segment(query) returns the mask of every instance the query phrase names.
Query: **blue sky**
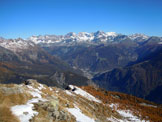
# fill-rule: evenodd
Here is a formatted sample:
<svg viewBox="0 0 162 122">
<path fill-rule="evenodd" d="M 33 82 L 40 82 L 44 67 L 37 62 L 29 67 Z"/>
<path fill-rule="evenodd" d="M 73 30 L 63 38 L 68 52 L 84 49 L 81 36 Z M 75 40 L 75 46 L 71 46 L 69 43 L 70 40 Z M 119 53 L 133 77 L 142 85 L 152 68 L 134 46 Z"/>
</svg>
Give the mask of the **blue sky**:
<svg viewBox="0 0 162 122">
<path fill-rule="evenodd" d="M 126 34 L 139 33 L 143 33 L 149 35 L 162 36 L 162 0 L 0 0 L 0 36 L 7 38 L 17 38 L 19 37 L 26 38 L 32 35 L 36 35 L 55 34 L 59 35 L 68 33 L 69 32 L 94 32 L 98 30 L 106 31 L 107 32 L 111 31 Z"/>
</svg>

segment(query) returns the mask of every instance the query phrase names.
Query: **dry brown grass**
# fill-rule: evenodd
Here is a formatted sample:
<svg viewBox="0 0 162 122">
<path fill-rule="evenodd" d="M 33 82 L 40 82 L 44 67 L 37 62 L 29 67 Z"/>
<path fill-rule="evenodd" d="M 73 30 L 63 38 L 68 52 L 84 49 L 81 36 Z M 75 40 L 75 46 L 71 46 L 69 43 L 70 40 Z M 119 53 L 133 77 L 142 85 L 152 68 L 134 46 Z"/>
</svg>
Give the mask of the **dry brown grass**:
<svg viewBox="0 0 162 122">
<path fill-rule="evenodd" d="M 49 122 L 50 121 L 48 116 L 48 112 L 40 107 L 36 106 L 35 107 L 36 111 L 40 113 L 36 116 L 34 116 L 32 120 L 34 121 L 32 122 Z"/>
<path fill-rule="evenodd" d="M 0 122 L 20 122 L 18 118 L 14 116 L 10 110 L 10 107 L 9 107 L 5 105 L 0 105 Z"/>
<path fill-rule="evenodd" d="M 162 107 L 159 106 L 156 108 L 147 106 L 143 106 L 139 104 L 141 103 L 145 103 L 158 106 L 156 105 L 156 104 L 139 98 L 129 95 L 116 92 L 109 92 L 104 90 L 98 89 L 95 88 L 90 86 L 85 86 L 87 87 L 81 87 L 85 90 L 97 98 L 101 100 L 106 104 L 107 103 L 112 104 L 110 103 L 115 103 L 119 104 L 119 109 L 127 109 L 132 110 L 134 114 L 138 116 L 141 115 L 142 115 L 142 119 L 147 119 L 148 116 L 151 122 L 162 122 Z"/>
<path fill-rule="evenodd" d="M 74 104 L 74 99 L 72 99 L 72 97 L 63 92 L 62 91 L 60 95 L 58 95 L 58 98 L 60 106 L 65 108 L 66 107 L 73 108 L 74 107 L 73 102 Z M 67 105 L 69 106 L 64 106 Z"/>
<path fill-rule="evenodd" d="M 32 97 L 30 95 L 26 94 L 21 94 L 23 93 L 19 94 L 14 94 L 8 95 L 6 96 L 1 93 L 0 94 L 0 104 L 3 105 L 11 106 L 20 104 L 24 104 Z"/>
<path fill-rule="evenodd" d="M 0 93 L 0 122 L 19 122 L 19 119 L 13 115 L 10 109 L 11 107 L 12 106 L 20 104 L 25 104 L 31 97 L 31 95 L 26 93 L 15 94 L 11 94 L 3 93 L 1 90 Z M 13 87 L 16 85 L 10 84 L 10 85 L 8 84 L 6 85 L 1 85 L 1 86 L 9 88 Z"/>
<path fill-rule="evenodd" d="M 49 96 L 53 95 L 53 90 L 52 92 L 49 88 L 45 87 L 46 88 L 41 90 L 41 91 L 46 94 L 51 95 Z"/>
<path fill-rule="evenodd" d="M 112 111 L 112 110 L 101 103 L 97 103 L 93 101 L 91 101 L 84 97 L 79 95 L 70 95 L 65 93 L 67 92 L 59 91 L 58 93 L 58 97 L 60 102 L 63 103 L 63 108 L 65 103 L 66 105 L 67 103 L 73 106 L 69 106 L 69 108 L 73 108 L 74 106 L 74 104 L 81 110 L 83 114 L 91 118 L 103 120 L 101 121 L 107 121 L 107 117 L 114 116 L 114 117 L 119 119 L 122 117 L 116 112 Z"/>
<path fill-rule="evenodd" d="M 0 87 L 5 87 L 10 88 L 16 86 L 15 84 L 0 84 Z"/>
</svg>

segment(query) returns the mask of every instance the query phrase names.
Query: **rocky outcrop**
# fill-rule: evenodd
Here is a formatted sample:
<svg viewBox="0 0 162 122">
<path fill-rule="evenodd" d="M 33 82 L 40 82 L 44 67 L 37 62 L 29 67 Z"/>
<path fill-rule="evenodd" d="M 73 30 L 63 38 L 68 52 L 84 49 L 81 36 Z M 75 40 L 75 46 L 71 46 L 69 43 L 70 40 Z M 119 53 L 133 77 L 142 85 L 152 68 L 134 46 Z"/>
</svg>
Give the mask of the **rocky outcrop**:
<svg viewBox="0 0 162 122">
<path fill-rule="evenodd" d="M 47 117 L 49 120 L 50 121 L 60 122 L 61 121 L 68 121 L 68 122 L 72 120 L 72 119 L 71 115 L 64 110 L 59 110 L 59 101 L 58 99 L 54 99 L 47 102 L 39 102 L 35 104 L 35 109 L 38 110 L 36 109 L 41 109 L 47 112 L 48 113 Z"/>
</svg>

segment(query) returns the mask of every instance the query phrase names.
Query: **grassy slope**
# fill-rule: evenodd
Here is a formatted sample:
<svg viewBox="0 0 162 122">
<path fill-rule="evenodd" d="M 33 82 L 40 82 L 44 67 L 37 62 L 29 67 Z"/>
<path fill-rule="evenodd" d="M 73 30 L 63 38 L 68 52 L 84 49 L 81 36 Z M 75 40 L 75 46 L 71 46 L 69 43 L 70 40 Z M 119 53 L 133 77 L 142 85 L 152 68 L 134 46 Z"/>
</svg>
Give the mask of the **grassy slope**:
<svg viewBox="0 0 162 122">
<path fill-rule="evenodd" d="M 145 119 L 149 118 L 149 120 L 156 122 L 161 122 L 162 120 L 162 108 L 161 106 L 151 102 L 147 101 L 143 99 L 139 98 L 129 95 L 117 92 L 109 92 L 104 90 L 93 88 L 95 87 L 86 86 L 88 87 L 82 87 L 82 88 L 96 97 L 102 100 L 105 104 L 108 103 L 115 103 L 119 104 L 119 108 L 122 109 L 129 109 L 133 111 L 136 116 L 142 115 L 142 118 L 146 118 Z M 159 106 L 156 108 L 148 106 L 144 106 L 140 104 L 142 103 L 146 103 L 150 105 L 157 106 Z"/>
</svg>

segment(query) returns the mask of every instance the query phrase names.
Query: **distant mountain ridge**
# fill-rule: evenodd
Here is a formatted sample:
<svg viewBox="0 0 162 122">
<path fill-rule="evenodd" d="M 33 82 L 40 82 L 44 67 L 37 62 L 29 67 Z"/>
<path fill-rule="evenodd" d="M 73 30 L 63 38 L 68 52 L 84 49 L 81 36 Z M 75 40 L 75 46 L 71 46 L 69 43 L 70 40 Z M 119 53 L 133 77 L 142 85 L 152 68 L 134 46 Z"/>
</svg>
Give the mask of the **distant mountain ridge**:
<svg viewBox="0 0 162 122">
<path fill-rule="evenodd" d="M 63 60 L 73 67 L 80 69 L 87 73 L 90 73 L 91 75 L 109 70 L 111 70 L 114 68 L 126 66 L 129 62 L 133 62 L 135 61 L 141 56 L 138 50 L 141 49 L 145 49 L 142 47 L 149 45 L 153 45 L 156 49 L 156 47 L 161 45 L 162 39 L 161 37 L 150 37 L 146 35 L 142 34 L 136 34 L 128 35 L 120 34 L 113 32 L 108 32 L 98 31 L 93 33 L 81 32 L 77 34 L 72 32 L 71 32 L 65 35 L 61 35 L 59 36 L 55 35 L 35 36 L 28 38 L 32 41 L 42 47 L 48 52 L 52 55 L 56 56 Z"/>
<path fill-rule="evenodd" d="M 18 39 L 9 39 L 7 40 L 9 41 L 13 41 L 13 45 L 15 41 L 16 42 L 21 43 L 22 41 L 20 40 L 26 40 L 26 44 L 27 43 L 31 42 L 30 43 L 34 42 L 36 44 L 48 44 L 45 46 L 50 46 L 50 44 L 58 44 L 56 45 L 63 44 L 68 44 L 85 43 L 94 44 L 114 42 L 120 42 L 126 39 L 128 39 L 136 42 L 140 42 L 148 40 L 151 37 L 156 37 L 158 36 L 149 36 L 144 34 L 138 33 L 128 35 L 114 32 L 110 32 L 98 31 L 96 32 L 89 33 L 87 32 L 80 32 L 78 33 L 70 32 L 64 35 L 53 35 L 55 34 L 47 35 L 49 34 L 43 35 L 37 35 L 39 36 L 34 35 L 26 39 L 16 38 Z M 5 38 L 1 37 L 0 36 L 0 41 L 5 39 L 6 40 Z M 2 44 L 4 45 L 8 44 L 6 43 Z M 162 41 L 162 37 L 159 37 L 161 39 Z"/>
<path fill-rule="evenodd" d="M 0 38 L 0 46 L 1 46 L 15 53 L 18 58 L 24 61 L 31 62 L 49 62 L 46 60 L 46 56 L 41 57 L 42 59 L 38 61 L 35 59 L 40 59 L 40 57 L 41 53 L 34 53 L 40 51 L 44 52 L 44 49 L 53 56 L 58 57 L 76 69 L 80 69 L 85 72 L 92 74 L 109 70 L 111 70 L 114 68 L 126 66 L 128 64 L 135 61 L 142 56 L 139 51 L 145 49 L 142 47 L 146 46 L 151 45 L 155 48 L 160 45 L 161 45 L 162 41 L 162 37 L 150 37 L 146 35 L 142 34 L 138 34 L 126 35 L 120 34 L 113 32 L 108 32 L 98 31 L 93 33 L 81 32 L 77 34 L 72 32 L 65 35 L 55 35 L 33 36 L 25 40 L 20 38 L 16 39 L 8 39 Z M 44 55 L 48 55 L 47 53 Z"/>
<path fill-rule="evenodd" d="M 65 35 L 51 35 L 37 36 L 33 36 L 28 39 L 31 40 L 37 44 L 43 44 L 47 46 L 50 46 L 51 44 L 64 45 L 70 44 L 74 45 L 80 43 L 85 43 L 94 44 L 103 43 L 114 42 L 118 42 L 120 37 L 121 40 L 124 40 L 128 38 L 131 40 L 136 41 L 138 40 L 143 41 L 148 39 L 150 37 L 143 34 L 136 34 L 128 35 L 118 34 L 114 32 L 110 32 L 96 31 L 98 32 L 91 33 L 83 32 L 79 32 L 78 34 L 71 32 Z"/>
<path fill-rule="evenodd" d="M 162 88 L 162 48 L 158 49 L 158 50 L 147 55 L 138 61 L 131 65 L 127 66 L 123 68 L 117 68 L 109 72 L 102 73 L 97 75 L 93 78 L 94 82 L 99 85 L 99 86 L 111 91 L 111 90 L 116 91 L 122 92 L 138 96 L 158 103 L 162 103 L 161 86 Z"/>
<path fill-rule="evenodd" d="M 16 39 L 7 39 L 1 38 L 0 41 L 0 82 L 3 83 L 20 83 L 24 80 L 29 78 L 33 78 L 38 79 L 41 83 L 41 81 L 48 85 L 53 85 L 61 87 L 66 87 L 69 83 L 79 85 L 87 85 L 89 80 L 81 75 L 81 71 L 77 70 L 76 70 L 71 67 L 65 62 L 56 57 L 51 55 L 46 51 L 38 45 L 33 42 L 29 40 L 25 40 L 20 38 Z M 58 77 L 60 76 L 64 77 L 61 79 Z M 77 81 L 80 80 L 79 82 Z"/>
</svg>

